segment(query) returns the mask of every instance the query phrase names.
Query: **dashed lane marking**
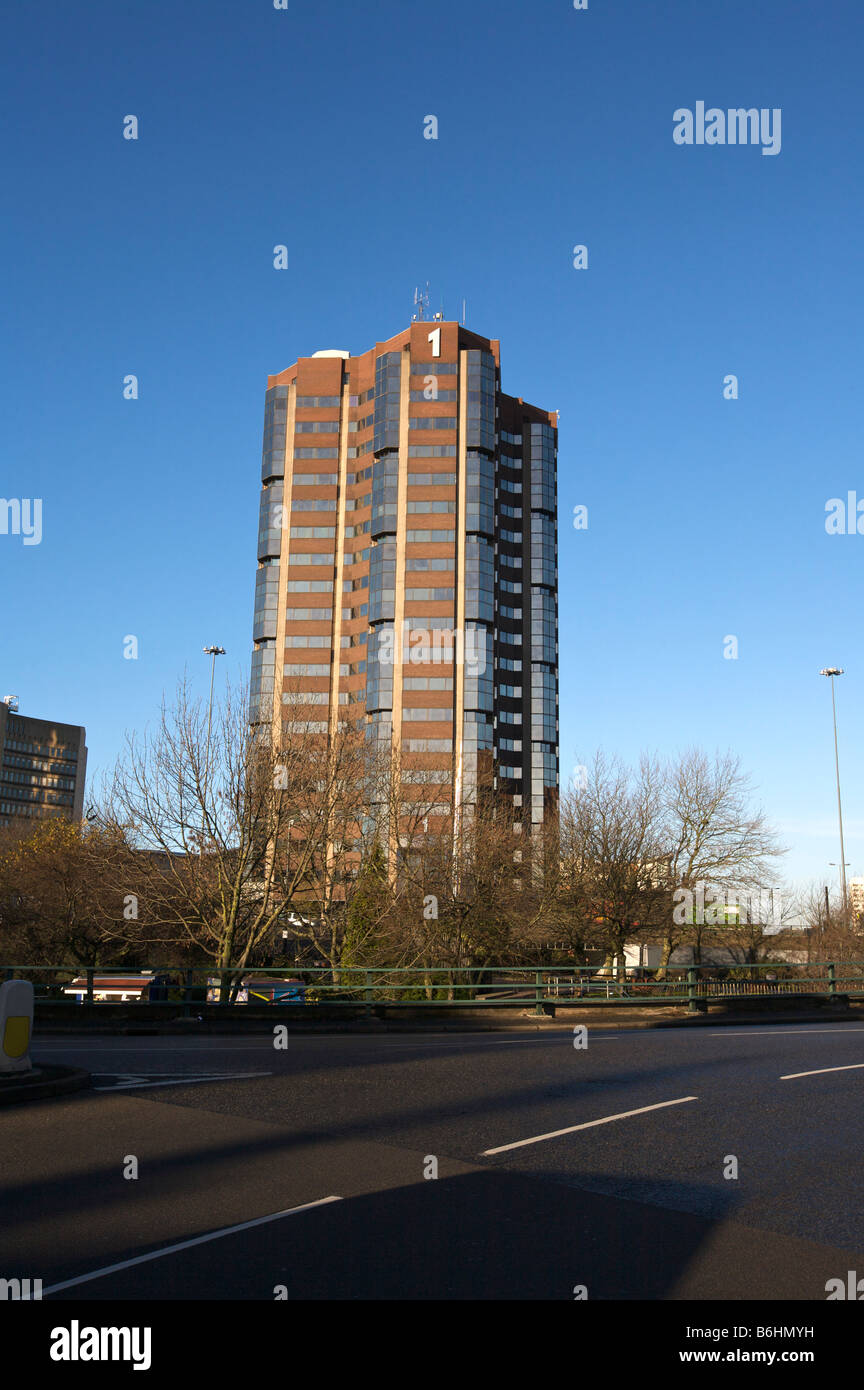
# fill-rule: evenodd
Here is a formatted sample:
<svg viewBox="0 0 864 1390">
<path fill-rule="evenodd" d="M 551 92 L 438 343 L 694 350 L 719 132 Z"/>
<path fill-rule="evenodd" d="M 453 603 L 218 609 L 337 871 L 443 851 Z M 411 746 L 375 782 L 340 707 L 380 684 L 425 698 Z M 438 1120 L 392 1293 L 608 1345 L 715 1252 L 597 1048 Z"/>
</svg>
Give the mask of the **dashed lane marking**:
<svg viewBox="0 0 864 1390">
<path fill-rule="evenodd" d="M 548 1140 L 579 1131 L 606 1124 L 637 1115 L 698 1100 L 696 1096 L 687 1096 L 616 1114 L 500 1146 L 483 1151 L 482 1156 L 490 1156 Z"/>
<path fill-rule="evenodd" d="M 792 1079 L 797 1079 L 802 1077 L 833 1072 L 864 1068 L 864 1063 L 817 1069 L 803 1072 L 783 1075 L 779 1079 L 783 1080 Z"/>
</svg>

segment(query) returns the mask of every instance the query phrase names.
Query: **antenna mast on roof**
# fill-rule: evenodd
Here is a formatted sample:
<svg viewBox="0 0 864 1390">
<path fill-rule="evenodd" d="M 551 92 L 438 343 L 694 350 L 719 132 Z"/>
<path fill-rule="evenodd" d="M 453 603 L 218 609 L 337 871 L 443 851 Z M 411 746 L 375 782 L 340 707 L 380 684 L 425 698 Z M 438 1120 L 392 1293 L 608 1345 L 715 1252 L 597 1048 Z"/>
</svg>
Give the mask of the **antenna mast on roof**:
<svg viewBox="0 0 864 1390">
<path fill-rule="evenodd" d="M 428 309 L 429 301 L 429 283 L 427 280 L 425 293 L 419 287 L 415 288 L 414 297 L 415 312 L 412 317 L 412 321 L 424 321 L 424 310 Z"/>
</svg>

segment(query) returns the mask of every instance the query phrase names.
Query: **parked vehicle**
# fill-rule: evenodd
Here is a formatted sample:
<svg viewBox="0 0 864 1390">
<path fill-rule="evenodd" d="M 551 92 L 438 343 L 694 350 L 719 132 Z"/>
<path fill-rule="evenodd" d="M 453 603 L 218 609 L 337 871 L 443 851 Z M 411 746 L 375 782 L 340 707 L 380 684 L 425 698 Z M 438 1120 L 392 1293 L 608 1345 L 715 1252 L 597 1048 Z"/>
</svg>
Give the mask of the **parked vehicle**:
<svg viewBox="0 0 864 1390">
<path fill-rule="evenodd" d="M 297 1004 L 305 1003 L 307 987 L 304 981 L 295 978 L 290 980 L 253 978 L 246 982 L 248 1003 Z"/>
<path fill-rule="evenodd" d="M 268 1004 L 305 1004 L 308 987 L 304 981 L 296 978 L 286 980 L 280 978 L 260 977 L 254 976 L 242 977 L 234 1002 L 243 1004 L 247 1003 L 255 1005 Z M 220 982 L 218 977 L 210 977 L 207 997 L 208 1002 L 215 1003 L 220 1002 Z"/>
<path fill-rule="evenodd" d="M 94 974 L 92 978 L 92 997 L 94 1002 L 128 1002 L 146 1000 L 154 978 L 150 972 L 145 973 L 132 973 L 128 975 Z M 77 1003 L 86 1003 L 88 994 L 88 982 L 86 976 L 79 976 L 63 988 L 63 994 L 74 997 Z"/>
</svg>

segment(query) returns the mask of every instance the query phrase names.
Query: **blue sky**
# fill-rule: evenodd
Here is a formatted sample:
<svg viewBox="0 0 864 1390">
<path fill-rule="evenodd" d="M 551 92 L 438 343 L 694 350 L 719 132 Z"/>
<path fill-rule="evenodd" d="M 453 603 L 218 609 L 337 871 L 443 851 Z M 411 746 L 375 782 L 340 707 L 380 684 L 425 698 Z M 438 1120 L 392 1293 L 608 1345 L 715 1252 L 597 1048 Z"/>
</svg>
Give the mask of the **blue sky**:
<svg viewBox="0 0 864 1390">
<path fill-rule="evenodd" d="M 825 502 L 864 487 L 860 445 L 862 258 L 860 78 L 864 16 L 852 0 L 727 0 L 727 4 L 594 0 L 577 13 L 569 0 L 303 5 L 276 12 L 270 0 L 154 0 L 135 5 L 48 2 L 6 10 L 0 90 L 5 170 L 0 250 L 6 274 L 2 495 L 43 498 L 42 544 L 0 535 L 0 680 L 28 714 L 86 724 L 92 773 L 112 763 L 126 728 L 143 727 L 185 666 L 206 689 L 205 643 L 224 644 L 233 677 L 249 668 L 265 376 L 322 347 L 361 351 L 407 326 L 415 284 L 430 281 L 432 305 L 481 333 L 501 339 L 503 389 L 560 412 L 561 779 L 600 746 L 628 758 L 697 744 L 738 750 L 789 849 L 789 876 L 823 881 L 838 856 L 829 688 L 820 667 L 845 666 L 838 694 L 849 873 L 864 873 L 860 627 L 864 536 L 825 534 Z M 673 111 L 709 106 L 782 109 L 782 150 L 674 144 Z M 140 118 L 139 140 L 121 138 L 126 114 Z M 588 245 L 588 270 L 572 268 L 573 245 Z M 288 246 L 289 270 L 273 270 L 273 246 Z M 126 374 L 139 376 L 139 400 L 122 399 Z M 589 506 L 588 530 L 570 525 L 574 505 Z M 123 660 L 125 635 L 139 637 L 139 660 Z M 439 140 L 423 140 L 425 115 L 438 116 Z M 739 399 L 722 397 L 728 373 L 739 377 Z M 726 636 L 738 637 L 738 660 L 723 659 Z"/>
</svg>

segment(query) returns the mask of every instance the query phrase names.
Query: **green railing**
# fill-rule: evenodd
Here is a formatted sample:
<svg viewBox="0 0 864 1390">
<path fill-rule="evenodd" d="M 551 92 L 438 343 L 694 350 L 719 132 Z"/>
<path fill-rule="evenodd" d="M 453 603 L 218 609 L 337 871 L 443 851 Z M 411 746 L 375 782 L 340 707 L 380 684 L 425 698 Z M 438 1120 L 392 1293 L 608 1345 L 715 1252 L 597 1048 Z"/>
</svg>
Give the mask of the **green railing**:
<svg viewBox="0 0 864 1390">
<path fill-rule="evenodd" d="M 240 970 L 218 970 L 209 966 L 91 967 L 0 965 L 0 979 L 25 978 L 33 981 L 37 1005 L 101 1004 L 105 1009 L 143 1005 L 191 1016 L 202 1010 L 274 1006 L 279 1009 L 336 1007 L 382 1011 L 387 1007 L 532 1007 L 536 1014 L 550 1014 L 560 1007 L 685 1005 L 690 1012 L 703 1012 L 711 1002 L 745 998 L 820 997 L 864 997 L 864 962 L 821 962 L 796 965 L 783 963 L 722 967 L 675 967 L 661 981 L 638 969 L 617 977 L 602 966 L 555 965 L 460 967 L 296 967 L 277 965 Z"/>
</svg>

